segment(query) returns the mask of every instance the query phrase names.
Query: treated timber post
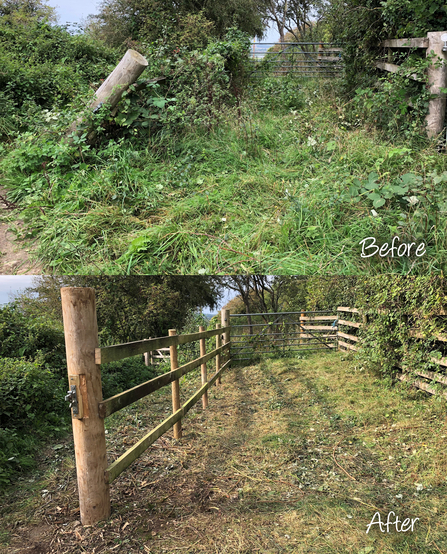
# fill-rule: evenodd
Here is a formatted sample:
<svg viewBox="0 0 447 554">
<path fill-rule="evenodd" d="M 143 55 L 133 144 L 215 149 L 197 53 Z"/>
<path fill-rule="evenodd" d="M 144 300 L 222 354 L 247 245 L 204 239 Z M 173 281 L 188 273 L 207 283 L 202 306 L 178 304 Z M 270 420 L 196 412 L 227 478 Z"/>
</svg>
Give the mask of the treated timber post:
<svg viewBox="0 0 447 554">
<path fill-rule="evenodd" d="M 180 409 L 180 395 L 179 380 L 177 380 L 172 382 L 172 397 L 173 413 Z M 170 351 L 171 371 L 172 371 L 178 368 L 177 345 L 175 344 L 170 346 Z M 178 439 L 182 437 L 182 429 L 181 420 L 180 420 L 174 424 L 173 428 L 174 438 Z M 169 336 L 174 336 L 177 334 L 175 329 L 169 329 Z"/>
<path fill-rule="evenodd" d="M 207 368 L 206 363 L 201 363 L 201 381 L 202 385 L 206 384 L 207 380 Z M 206 355 L 206 339 L 204 338 L 199 340 L 200 346 L 200 355 L 201 357 Z M 202 405 L 203 409 L 208 408 L 208 392 L 206 391 L 202 397 Z M 199 329 L 200 332 L 204 332 L 206 330 L 204 326 L 200 326 Z"/>
<path fill-rule="evenodd" d="M 447 74 L 446 57 L 443 48 L 444 43 L 441 39 L 442 32 L 431 32 L 427 33 L 429 43 L 427 50 L 427 57 L 433 51 L 442 61 L 442 67 L 436 67 L 436 57 L 428 68 L 428 79 L 430 94 L 436 96 L 429 101 L 429 112 L 426 119 L 428 137 L 433 138 L 443 131 L 446 106 L 446 95 L 440 90 L 447 87 Z"/>
<path fill-rule="evenodd" d="M 148 64 L 147 60 L 140 54 L 134 50 L 129 49 L 125 54 L 119 63 L 95 93 L 96 99 L 89 105 L 89 111 L 93 112 L 105 103 L 109 104 L 111 111 L 117 105 L 124 91 L 133 83 L 137 80 Z M 74 134 L 79 136 L 84 132 L 82 128 L 78 129 L 78 126 L 84 121 L 85 117 L 81 117 L 71 124 L 66 136 Z"/>
<path fill-rule="evenodd" d="M 99 347 L 94 288 L 64 287 L 61 291 L 62 306 L 68 375 L 70 386 L 75 383 L 78 400 L 82 400 L 82 412 L 77 415 L 72 411 L 72 420 L 81 522 L 85 525 L 91 525 L 110 516 L 110 502 L 109 485 L 105 475 L 107 460 L 104 421 L 99 415 L 98 403 L 102 401 L 102 392 L 100 366 L 95 364 L 95 348 Z"/>
<path fill-rule="evenodd" d="M 216 373 L 218 373 L 220 369 L 221 365 L 221 355 L 217 353 L 216 358 Z M 221 336 L 220 332 L 216 337 L 216 349 L 220 348 L 222 344 Z M 220 329 L 221 325 L 220 323 L 216 323 L 216 329 Z M 215 384 L 217 387 L 218 382 L 220 382 L 220 378 L 219 377 Z"/>
<path fill-rule="evenodd" d="M 221 310 L 221 322 L 223 327 L 226 327 L 230 325 L 230 311 L 227 309 L 223 310 Z M 230 342 L 230 331 L 229 329 L 225 331 L 224 330 L 223 339 L 223 345 L 224 345 Z M 226 359 L 230 359 L 230 347 L 226 349 Z M 221 378 L 218 378 L 219 385 L 221 382 Z"/>
</svg>

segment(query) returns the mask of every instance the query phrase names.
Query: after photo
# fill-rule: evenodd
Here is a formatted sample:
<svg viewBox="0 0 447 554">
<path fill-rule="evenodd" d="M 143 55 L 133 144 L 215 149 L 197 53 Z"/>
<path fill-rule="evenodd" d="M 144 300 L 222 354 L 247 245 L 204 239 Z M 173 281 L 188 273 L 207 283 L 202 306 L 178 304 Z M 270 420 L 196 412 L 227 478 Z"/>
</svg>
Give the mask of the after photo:
<svg viewBox="0 0 447 554">
<path fill-rule="evenodd" d="M 10 554 L 45 553 L 250 553 L 397 554 L 446 552 L 447 468 L 446 442 L 447 286 L 443 277 L 291 277 L 253 275 L 220 277 L 0 277 L 0 551 Z"/>
</svg>

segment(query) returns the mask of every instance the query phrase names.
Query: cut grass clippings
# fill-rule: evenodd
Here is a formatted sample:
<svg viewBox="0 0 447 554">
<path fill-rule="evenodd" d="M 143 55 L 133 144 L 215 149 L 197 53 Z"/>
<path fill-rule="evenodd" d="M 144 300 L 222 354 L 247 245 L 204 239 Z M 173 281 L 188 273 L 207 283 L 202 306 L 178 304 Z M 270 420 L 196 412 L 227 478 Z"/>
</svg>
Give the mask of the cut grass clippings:
<svg viewBox="0 0 447 554">
<path fill-rule="evenodd" d="M 209 408 L 203 412 L 200 401 L 183 422 L 183 438 L 175 442 L 169 431 L 111 485 L 112 513 L 110 520 L 87 527 L 80 526 L 72 445 L 69 453 L 55 461 L 55 451 L 50 448 L 42 462 L 43 476 L 26 476 L 2 494 L 2 553 L 145 552 L 155 554 L 167 552 L 211 553 L 375 553 L 398 554 L 446 552 L 447 472 L 445 401 L 398 385 L 387 389 L 382 381 L 356 367 L 341 352 L 278 360 L 264 360 L 260 364 L 234 368 L 225 375 L 221 386 L 210 389 Z M 115 458 L 169 413 L 169 386 L 106 420 L 109 459 Z M 418 518 L 413 532 L 397 533 L 394 527 L 384 534 L 375 525 L 367 535 L 366 528 L 378 511 L 384 520 L 392 510 L 402 519 Z M 183 379 L 181 387 L 183 401 L 199 385 L 199 372 L 195 378 Z"/>
</svg>

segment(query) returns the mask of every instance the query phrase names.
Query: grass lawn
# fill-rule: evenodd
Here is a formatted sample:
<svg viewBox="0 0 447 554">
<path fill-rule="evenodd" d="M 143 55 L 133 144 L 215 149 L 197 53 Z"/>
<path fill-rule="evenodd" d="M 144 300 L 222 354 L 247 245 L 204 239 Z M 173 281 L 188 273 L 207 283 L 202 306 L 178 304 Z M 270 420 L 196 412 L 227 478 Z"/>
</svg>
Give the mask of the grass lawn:
<svg viewBox="0 0 447 554">
<path fill-rule="evenodd" d="M 61 552 L 232 553 L 369 553 L 397 554 L 446 552 L 447 472 L 445 401 L 399 385 L 385 389 L 383 382 L 355 365 L 346 353 L 336 352 L 279 360 L 264 360 L 260 364 L 233 368 L 223 378 L 223 384 L 210 390 L 210 407 L 204 412 L 199 402 L 183 422 L 183 438 L 175 442 L 168 432 L 111 485 L 112 515 L 109 521 L 85 528 L 80 526 L 72 445 L 68 440 L 41 453 L 40 473 L 25 476 L 1 495 L 2 552 Z M 169 412 L 170 392 L 169 386 L 106 420 L 109 459 L 118 455 Z M 392 510 L 400 519 L 417 518 L 413 532 L 380 531 L 376 524 L 367 534 L 366 528 L 378 511 L 384 521 Z M 180 387 L 184 400 L 196 389 L 200 378 L 197 374 L 184 379 Z"/>
<path fill-rule="evenodd" d="M 73 147 L 64 146 L 56 132 L 44 128 L 41 133 L 26 134 L 13 144 L 0 147 L 0 172 L 10 200 L 17 203 L 25 223 L 17 237 L 34 242 L 42 270 L 62 274 L 149 274 L 170 273 L 193 274 L 244 273 L 291 274 L 424 273 L 446 271 L 447 241 L 445 228 L 447 165 L 446 156 L 424 141 L 392 140 L 363 123 L 362 114 L 354 114 L 337 98 L 335 82 L 307 82 L 282 85 L 282 99 L 289 89 L 296 97 L 290 109 L 285 102 L 271 104 L 272 89 L 259 87 L 248 91 L 240 111 L 229 111 L 209 134 L 196 129 L 182 135 L 163 131 L 151 136 L 141 129 L 95 148 L 84 143 Z M 374 236 L 377 245 L 390 242 L 397 235 L 402 243 L 415 243 L 411 257 L 361 257 L 360 240 Z M 418 258 L 413 251 L 423 241 L 427 252 Z M 12 220 L 19 212 L 9 213 Z"/>
</svg>

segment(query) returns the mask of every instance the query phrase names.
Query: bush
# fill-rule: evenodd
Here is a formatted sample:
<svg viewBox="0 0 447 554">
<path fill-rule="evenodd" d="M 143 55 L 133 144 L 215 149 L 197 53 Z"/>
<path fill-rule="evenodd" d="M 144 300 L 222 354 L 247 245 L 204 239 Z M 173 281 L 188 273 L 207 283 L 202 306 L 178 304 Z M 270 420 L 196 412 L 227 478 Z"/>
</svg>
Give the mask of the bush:
<svg viewBox="0 0 447 554">
<path fill-rule="evenodd" d="M 32 361 L 38 360 L 41 365 L 50 367 L 61 376 L 66 376 L 66 364 L 64 334 L 62 330 L 56 329 L 51 323 L 41 319 L 31 319 L 24 316 L 16 305 L 10 304 L 0 309 L 0 356 L 4 358 L 27 358 Z"/>
<path fill-rule="evenodd" d="M 64 401 L 64 383 L 62 379 L 56 376 L 49 368 L 45 368 L 40 361 L 32 362 L 19 359 L 0 358 L 0 426 L 5 427 L 23 429 L 31 427 L 38 433 L 41 425 L 46 426 L 51 415 L 58 419 L 59 415 L 67 410 Z"/>
<path fill-rule="evenodd" d="M 103 393 L 103 398 L 107 398 L 131 388 L 155 377 L 157 373 L 153 368 L 144 364 L 142 357 L 133 357 L 116 362 L 112 362 L 101 367 L 101 373 Z"/>
<path fill-rule="evenodd" d="M 91 84 L 98 85 L 100 79 L 105 77 L 114 66 L 119 55 L 116 51 L 84 35 L 71 35 L 65 27 L 53 26 L 46 22 L 30 19 L 25 25 L 13 20 L 1 19 L 0 27 L 0 95 L 8 110 L 8 118 L 5 124 L 5 115 L 0 120 L 0 135 L 9 135 L 13 127 L 12 120 L 14 115 L 18 116 L 14 123 L 16 129 L 29 128 L 30 122 L 27 117 L 30 107 L 38 114 L 42 108 L 52 109 L 64 106 L 73 101 L 80 92 L 87 92 Z"/>
</svg>

